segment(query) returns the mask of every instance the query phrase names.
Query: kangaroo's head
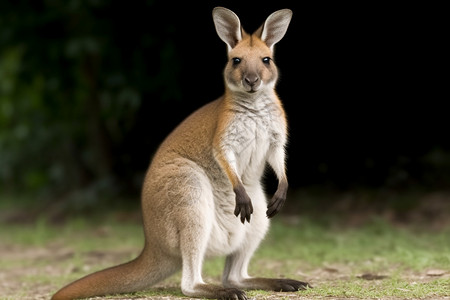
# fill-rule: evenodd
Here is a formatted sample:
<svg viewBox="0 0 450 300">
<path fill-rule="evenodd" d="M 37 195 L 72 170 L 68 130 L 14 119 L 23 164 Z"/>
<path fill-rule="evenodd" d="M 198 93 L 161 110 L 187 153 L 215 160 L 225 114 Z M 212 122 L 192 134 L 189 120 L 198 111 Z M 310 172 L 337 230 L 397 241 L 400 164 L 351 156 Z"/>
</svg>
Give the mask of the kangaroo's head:
<svg viewBox="0 0 450 300">
<path fill-rule="evenodd" d="M 252 93 L 269 88 L 273 90 L 278 76 L 277 68 L 273 60 L 273 55 L 274 45 L 282 39 L 286 32 L 292 16 L 292 11 L 288 9 L 284 9 L 276 11 L 269 16 L 261 27 L 251 35 L 245 32 L 241 26 L 238 16 L 230 10 L 222 7 L 217 7 L 213 9 L 213 19 L 218 36 L 227 44 L 228 54 L 228 61 L 224 73 L 225 80 L 227 87 L 233 91 Z"/>
</svg>

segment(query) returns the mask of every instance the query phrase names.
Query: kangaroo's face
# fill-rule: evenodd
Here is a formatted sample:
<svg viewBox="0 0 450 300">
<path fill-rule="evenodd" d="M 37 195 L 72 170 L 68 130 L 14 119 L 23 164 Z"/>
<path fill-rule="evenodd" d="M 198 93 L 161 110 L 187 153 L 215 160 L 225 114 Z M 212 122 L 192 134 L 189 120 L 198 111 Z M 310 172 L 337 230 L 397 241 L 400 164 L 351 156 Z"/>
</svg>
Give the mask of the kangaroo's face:
<svg viewBox="0 0 450 300">
<path fill-rule="evenodd" d="M 228 54 L 228 61 L 224 73 L 225 81 L 228 88 L 233 91 L 238 92 L 254 93 L 269 88 L 274 88 L 278 75 L 277 69 L 273 60 L 273 48 L 276 43 L 282 39 L 286 32 L 292 16 L 292 11 L 285 9 L 274 12 L 268 17 L 262 26 L 251 35 L 246 33 L 241 26 L 240 21 L 236 14 L 230 10 L 220 7 L 216 7 L 213 11 L 213 17 L 216 30 L 220 38 L 227 44 Z"/>
<path fill-rule="evenodd" d="M 237 43 L 235 47 L 228 52 L 228 61 L 224 73 L 225 81 L 228 87 L 232 90 L 253 93 L 268 87 L 273 88 L 277 79 L 277 69 L 274 63 L 271 49 L 258 37 L 254 35 L 246 35 L 242 40 Z"/>
</svg>

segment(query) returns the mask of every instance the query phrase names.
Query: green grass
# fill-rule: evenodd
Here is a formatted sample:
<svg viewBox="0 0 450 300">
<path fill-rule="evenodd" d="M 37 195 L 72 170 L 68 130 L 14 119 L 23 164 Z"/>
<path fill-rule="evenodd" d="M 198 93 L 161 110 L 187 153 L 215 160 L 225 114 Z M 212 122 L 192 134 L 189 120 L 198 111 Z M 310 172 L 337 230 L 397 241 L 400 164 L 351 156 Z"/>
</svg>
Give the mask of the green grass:
<svg viewBox="0 0 450 300">
<path fill-rule="evenodd" d="M 369 298 L 376 299 L 392 297 L 400 298 L 404 299 L 449 296 L 449 290 L 450 280 L 446 279 L 438 279 L 423 283 L 411 282 L 396 277 L 378 281 L 364 281 L 360 279 L 340 280 L 336 282 L 321 285 L 312 289 L 307 289 L 309 290 L 300 293 L 304 296 L 325 297 L 332 297 Z"/>
<path fill-rule="evenodd" d="M 392 226 L 380 219 L 375 219 L 361 227 L 353 228 L 321 223 L 306 219 L 299 219 L 289 224 L 283 223 L 283 216 L 279 216 L 272 224 L 271 230 L 252 260 L 249 272 L 253 275 L 271 277 L 289 277 L 308 282 L 314 287 L 298 294 L 310 298 L 334 297 L 345 298 L 418 298 L 441 297 L 450 295 L 450 228 L 438 231 L 411 226 L 400 228 Z M 88 221 L 77 218 L 60 226 L 50 225 L 43 219 L 28 225 L 0 225 L 0 241 L 4 251 L 17 251 L 17 255 L 0 255 L 0 269 L 7 274 L 18 269 L 25 269 L 24 275 L 17 275 L 17 286 L 28 286 L 3 299 L 24 298 L 34 294 L 36 286 L 48 286 L 48 293 L 53 292 L 64 284 L 96 270 L 134 258 L 140 251 L 143 244 L 143 233 L 139 222 L 123 222 L 112 218 L 95 221 Z M 154 289 L 133 296 L 167 296 L 182 297 L 179 286 L 181 274 L 177 273 Z M 219 283 L 225 258 L 214 258 L 206 261 L 204 267 L 205 280 Z M 284 296 L 283 294 L 259 291 L 251 291 L 248 296 L 261 299 Z M 360 278 L 362 274 L 383 275 L 384 279 L 368 280 Z M 427 272 L 434 269 L 442 270 L 441 275 L 431 277 Z M 39 255 L 39 251 L 56 249 L 53 255 Z M 25 255 L 31 251 L 38 251 L 36 255 Z"/>
<path fill-rule="evenodd" d="M 406 228 L 397 228 L 389 225 L 383 220 L 375 220 L 366 225 L 356 228 L 329 227 L 309 221 L 300 222 L 300 224 L 293 226 L 284 225 L 279 222 L 272 224 L 271 230 L 258 255 L 269 257 L 273 256 L 286 261 L 297 260 L 307 267 L 319 267 L 328 264 L 351 264 L 355 271 L 377 272 L 397 264 L 399 268 L 406 268 L 414 270 L 419 270 L 426 267 L 431 268 L 450 267 L 450 230 L 435 232 L 412 227 Z"/>
<path fill-rule="evenodd" d="M 439 277 L 428 276 L 427 271 L 435 269 L 450 273 L 450 230 L 445 230 L 438 232 L 413 227 L 397 228 L 389 225 L 384 221 L 376 219 L 363 227 L 353 228 L 330 227 L 310 221 L 304 221 L 294 226 L 288 226 L 278 222 L 274 223 L 267 238 L 255 256 L 251 269 L 256 274 L 276 276 L 296 277 L 310 282 L 314 288 L 299 293 L 303 296 L 314 297 L 393 298 L 416 298 L 450 296 L 450 280 L 448 275 Z M 366 280 L 361 278 L 362 274 L 382 275 L 384 278 L 380 280 Z M 267 270 L 267 261 L 274 261 L 278 264 L 271 270 Z"/>
</svg>

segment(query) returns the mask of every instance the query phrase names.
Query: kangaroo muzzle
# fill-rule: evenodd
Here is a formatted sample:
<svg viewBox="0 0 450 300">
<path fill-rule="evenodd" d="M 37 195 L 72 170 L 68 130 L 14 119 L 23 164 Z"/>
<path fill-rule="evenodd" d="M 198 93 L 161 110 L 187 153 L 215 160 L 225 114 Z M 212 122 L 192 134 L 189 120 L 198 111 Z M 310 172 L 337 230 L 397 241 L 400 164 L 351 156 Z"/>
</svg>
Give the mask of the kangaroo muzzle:
<svg viewBox="0 0 450 300">
<path fill-rule="evenodd" d="M 260 78 L 257 74 L 252 73 L 250 74 L 244 75 L 242 82 L 242 84 L 244 88 L 247 92 L 256 92 L 261 86 L 261 82 L 262 82 Z"/>
</svg>

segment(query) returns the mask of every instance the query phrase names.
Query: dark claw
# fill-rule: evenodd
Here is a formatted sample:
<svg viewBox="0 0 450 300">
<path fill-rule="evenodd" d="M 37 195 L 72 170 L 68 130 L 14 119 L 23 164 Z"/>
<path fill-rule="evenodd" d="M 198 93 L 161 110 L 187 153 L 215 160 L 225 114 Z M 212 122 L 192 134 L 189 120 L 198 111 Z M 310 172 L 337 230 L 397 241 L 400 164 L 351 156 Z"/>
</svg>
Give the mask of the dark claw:
<svg viewBox="0 0 450 300">
<path fill-rule="evenodd" d="M 307 288 L 311 288 L 313 287 L 308 284 L 310 283 L 289 279 L 277 279 L 279 280 L 275 280 L 274 290 L 284 292 L 292 292 L 302 290 L 306 290 Z"/>
<path fill-rule="evenodd" d="M 240 219 L 243 224 L 245 224 L 245 220 L 247 220 L 247 222 L 250 222 L 251 216 L 252 212 L 253 214 L 253 209 L 252 205 L 251 200 L 247 194 L 243 186 L 240 186 L 234 190 L 236 195 L 236 205 L 235 209 L 234 214 L 237 218 L 240 214 L 241 215 Z"/>
<path fill-rule="evenodd" d="M 274 196 L 270 202 L 267 209 L 266 214 L 268 218 L 272 218 L 274 216 L 280 211 L 284 204 L 285 200 L 285 198 L 281 198 L 276 196 L 278 195 L 274 195 Z"/>
<path fill-rule="evenodd" d="M 267 208 L 266 214 L 268 218 L 272 218 L 274 216 L 280 211 L 283 206 L 286 199 L 287 190 L 288 188 L 288 184 L 286 180 L 282 180 L 279 184 L 278 188 L 268 205 L 268 210 Z"/>
<path fill-rule="evenodd" d="M 313 288 L 306 282 L 302 282 L 300 281 L 287 279 L 286 282 L 286 290 L 283 289 L 283 291 L 294 291 L 305 290 L 308 288 Z"/>
<path fill-rule="evenodd" d="M 239 214 L 241 213 L 241 210 L 238 204 L 236 204 L 234 214 L 236 217 L 240 215 Z"/>
<path fill-rule="evenodd" d="M 248 300 L 248 299 L 244 291 L 238 289 L 232 288 L 227 288 L 229 289 L 224 289 L 219 292 L 218 299 L 229 300 Z"/>
<path fill-rule="evenodd" d="M 244 224 L 246 219 L 250 224 L 251 215 L 253 212 L 253 208 L 251 202 L 247 205 L 243 204 L 240 204 L 242 205 L 236 204 L 235 214 L 236 218 L 240 213 L 241 217 L 240 218 L 242 223 Z"/>
<path fill-rule="evenodd" d="M 245 218 L 246 220 L 248 216 L 245 214 L 243 213 L 245 212 L 241 212 L 241 221 L 244 225 L 245 223 Z"/>
</svg>

